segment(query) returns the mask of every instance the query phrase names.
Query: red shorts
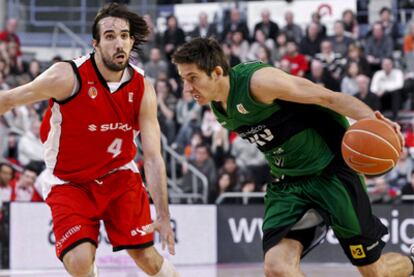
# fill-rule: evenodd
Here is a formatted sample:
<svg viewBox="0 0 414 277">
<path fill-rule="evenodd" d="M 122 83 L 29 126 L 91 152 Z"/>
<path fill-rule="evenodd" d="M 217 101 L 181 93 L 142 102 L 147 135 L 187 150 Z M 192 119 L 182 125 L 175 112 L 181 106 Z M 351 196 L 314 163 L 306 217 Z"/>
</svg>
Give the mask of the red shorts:
<svg viewBox="0 0 414 277">
<path fill-rule="evenodd" d="M 118 251 L 124 249 L 144 248 L 153 245 L 153 233 L 146 233 L 147 225 L 152 223 L 148 196 L 139 174 L 134 173 L 129 170 L 119 170 L 96 181 L 89 182 L 81 185 L 72 183 L 54 186 L 46 200 L 52 211 L 53 229 L 56 240 L 56 254 L 61 261 L 64 255 L 76 246 L 87 241 L 93 243 L 97 248 L 100 225 L 98 220 L 103 220 L 109 240 L 113 247 L 113 251 Z"/>
</svg>

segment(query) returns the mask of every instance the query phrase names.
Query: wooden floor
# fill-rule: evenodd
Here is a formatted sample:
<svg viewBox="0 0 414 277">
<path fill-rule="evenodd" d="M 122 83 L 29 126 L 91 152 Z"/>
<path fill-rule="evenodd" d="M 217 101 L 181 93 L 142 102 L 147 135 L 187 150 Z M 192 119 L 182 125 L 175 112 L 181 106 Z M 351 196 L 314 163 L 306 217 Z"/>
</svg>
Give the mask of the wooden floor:
<svg viewBox="0 0 414 277">
<path fill-rule="evenodd" d="M 179 266 L 178 269 L 182 277 L 260 277 L 264 276 L 261 264 L 220 264 L 218 265 L 184 266 Z M 360 276 L 352 266 L 347 264 L 328 264 L 308 263 L 303 265 L 303 269 L 307 277 L 352 277 Z M 64 277 L 70 276 L 62 270 L 48 270 L 44 271 L 38 270 L 28 271 L 30 270 L 12 271 L 0 270 L 0 276 L 15 277 Z M 147 275 L 134 268 L 119 269 L 101 268 L 99 271 L 99 277 L 143 277 Z"/>
</svg>

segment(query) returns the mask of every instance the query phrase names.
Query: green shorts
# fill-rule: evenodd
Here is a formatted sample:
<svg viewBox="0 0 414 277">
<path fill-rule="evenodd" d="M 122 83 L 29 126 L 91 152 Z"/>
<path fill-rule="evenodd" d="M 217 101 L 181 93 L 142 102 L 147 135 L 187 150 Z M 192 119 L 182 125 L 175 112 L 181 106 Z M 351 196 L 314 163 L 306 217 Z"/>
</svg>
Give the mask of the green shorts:
<svg viewBox="0 0 414 277">
<path fill-rule="evenodd" d="M 265 198 L 265 213 L 263 225 L 263 249 L 264 253 L 278 243 L 283 237 L 296 238 L 290 235 L 292 226 L 311 208 L 320 211 L 326 222 L 333 230 L 349 260 L 355 265 L 360 266 L 373 263 L 378 259 L 385 244 L 380 238 L 388 233 L 387 229 L 372 212 L 363 177 L 353 171 L 343 163 L 332 163 L 321 174 L 305 177 L 289 182 L 283 182 L 273 183 L 268 186 Z M 309 242 L 300 240 L 306 249 Z M 313 237 L 305 236 L 309 240 Z"/>
</svg>

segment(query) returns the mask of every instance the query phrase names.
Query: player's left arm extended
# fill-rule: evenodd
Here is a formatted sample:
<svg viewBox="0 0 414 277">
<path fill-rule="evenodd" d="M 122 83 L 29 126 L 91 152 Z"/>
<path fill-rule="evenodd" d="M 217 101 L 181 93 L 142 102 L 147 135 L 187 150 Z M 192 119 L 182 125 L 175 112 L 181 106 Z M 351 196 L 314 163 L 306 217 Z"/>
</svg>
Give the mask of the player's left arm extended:
<svg viewBox="0 0 414 277">
<path fill-rule="evenodd" d="M 155 92 L 151 84 L 146 79 L 145 84 L 145 90 L 141 105 L 139 117 L 140 128 L 144 159 L 144 167 L 146 179 L 146 182 L 157 212 L 157 218 L 165 218 L 169 219 L 168 198 L 167 194 L 166 173 L 164 161 L 161 154 L 160 135 L 160 129 L 157 117 L 157 101 Z"/>
<path fill-rule="evenodd" d="M 353 119 L 358 120 L 365 118 L 376 118 L 374 112 L 364 103 L 356 98 L 346 94 L 332 91 L 314 83 L 306 79 L 290 75 L 278 69 L 269 67 L 258 70 L 253 75 L 250 83 L 252 95 L 258 102 L 267 103 L 271 103 L 277 99 L 306 104 L 316 104 L 328 108 Z"/>
</svg>

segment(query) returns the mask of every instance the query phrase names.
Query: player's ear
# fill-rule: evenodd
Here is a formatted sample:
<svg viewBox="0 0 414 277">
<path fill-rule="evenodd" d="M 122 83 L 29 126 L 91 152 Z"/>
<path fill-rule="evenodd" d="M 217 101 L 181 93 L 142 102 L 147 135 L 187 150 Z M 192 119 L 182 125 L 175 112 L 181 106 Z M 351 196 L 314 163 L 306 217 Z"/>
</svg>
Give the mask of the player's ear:
<svg viewBox="0 0 414 277">
<path fill-rule="evenodd" d="M 97 40 L 96 39 L 92 39 L 92 45 L 94 49 L 97 47 Z"/>
<path fill-rule="evenodd" d="M 223 70 L 221 66 L 216 66 L 213 71 L 215 74 L 213 74 L 217 77 L 215 78 L 219 78 L 223 76 Z"/>
</svg>

